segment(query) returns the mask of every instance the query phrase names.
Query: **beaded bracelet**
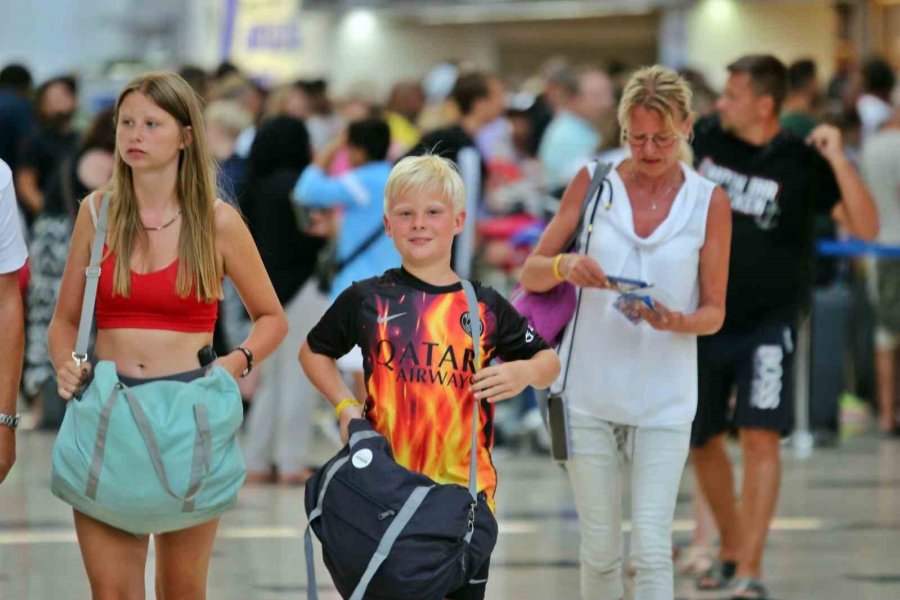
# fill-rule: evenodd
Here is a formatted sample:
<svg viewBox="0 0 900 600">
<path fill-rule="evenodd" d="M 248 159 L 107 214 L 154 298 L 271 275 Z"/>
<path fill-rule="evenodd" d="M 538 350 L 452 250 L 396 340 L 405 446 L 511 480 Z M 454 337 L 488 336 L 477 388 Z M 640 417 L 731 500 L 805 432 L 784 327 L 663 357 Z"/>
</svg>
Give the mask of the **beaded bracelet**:
<svg viewBox="0 0 900 600">
<path fill-rule="evenodd" d="M 254 357 L 252 353 L 248 348 L 241 346 L 236 346 L 233 351 L 239 351 L 243 353 L 246 359 L 247 363 L 247 367 L 240 375 L 241 378 L 245 377 L 252 371 L 253 367 Z"/>
</svg>

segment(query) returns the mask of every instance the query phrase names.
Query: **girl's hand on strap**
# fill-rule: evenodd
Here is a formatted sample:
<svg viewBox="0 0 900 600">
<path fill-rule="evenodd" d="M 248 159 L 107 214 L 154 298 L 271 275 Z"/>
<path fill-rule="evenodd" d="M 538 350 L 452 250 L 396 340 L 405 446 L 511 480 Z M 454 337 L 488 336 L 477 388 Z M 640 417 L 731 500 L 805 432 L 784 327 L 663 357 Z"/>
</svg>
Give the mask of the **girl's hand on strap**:
<svg viewBox="0 0 900 600">
<path fill-rule="evenodd" d="M 92 368 L 91 364 L 86 361 L 78 365 L 74 359 L 70 361 L 65 361 L 57 372 L 58 395 L 66 401 L 71 400 L 89 378 Z"/>
</svg>

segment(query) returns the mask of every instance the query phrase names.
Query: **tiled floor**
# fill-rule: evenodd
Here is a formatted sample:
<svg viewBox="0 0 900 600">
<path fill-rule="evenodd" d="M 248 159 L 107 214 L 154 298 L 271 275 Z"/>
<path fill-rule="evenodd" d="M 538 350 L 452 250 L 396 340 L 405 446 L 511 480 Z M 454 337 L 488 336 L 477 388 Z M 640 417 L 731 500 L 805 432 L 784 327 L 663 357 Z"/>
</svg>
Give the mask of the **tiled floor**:
<svg viewBox="0 0 900 600">
<path fill-rule="evenodd" d="M 810 459 L 801 461 L 786 454 L 783 493 L 766 560 L 767 581 L 777 599 L 858 600 L 900 600 L 900 441 L 864 436 L 845 441 L 839 448 L 817 450 Z M 578 533 L 571 495 L 563 472 L 544 458 L 527 455 L 506 455 L 497 458 L 501 482 L 497 502 L 502 534 L 493 559 L 487 597 L 494 599 L 574 599 L 578 597 Z M 0 600 L 74 600 L 88 598 L 88 590 L 73 532 L 70 509 L 49 494 L 50 435 L 23 431 L 19 440 L 19 460 L 10 478 L 0 488 Z M 210 600 L 281 600 L 306 598 L 306 584 L 300 537 L 305 522 L 301 489 L 255 488 L 243 490 L 239 509 L 225 517 L 212 562 Z M 690 527 L 691 477 L 686 476 L 678 509 L 675 538 L 686 541 Z M 696 594 L 690 581 L 678 579 L 675 596 L 686 599 L 722 598 L 721 594 Z M 320 564 L 321 599 L 332 600 L 338 598 Z M 324 457 L 332 449 L 323 441 L 319 448 Z M 152 581 L 151 565 L 147 581 Z"/>
</svg>

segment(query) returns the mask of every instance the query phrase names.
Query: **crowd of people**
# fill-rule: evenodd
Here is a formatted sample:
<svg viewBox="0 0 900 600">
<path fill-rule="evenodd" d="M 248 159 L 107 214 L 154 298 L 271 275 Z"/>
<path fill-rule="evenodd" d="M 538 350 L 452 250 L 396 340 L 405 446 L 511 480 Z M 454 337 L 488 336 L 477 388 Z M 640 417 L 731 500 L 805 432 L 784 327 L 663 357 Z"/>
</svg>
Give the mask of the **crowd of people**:
<svg viewBox="0 0 900 600">
<path fill-rule="evenodd" d="M 749 55 L 729 63 L 727 83 L 718 95 L 694 70 L 574 68 L 561 60 L 550 60 L 538 76 L 513 88 L 498 75 L 444 63 L 433 77 L 396 83 L 382 103 L 363 84 L 332 95 L 325 80 L 302 80 L 267 90 L 227 62 L 211 73 L 195 67 L 137 77 L 109 107 L 89 116 L 79 113 L 77 80 L 67 76 L 47 80 L 34 91 L 28 69 L 13 64 L 0 71 L 0 266 L 7 352 L 0 375 L 0 481 L 15 459 L 16 394 L 20 385 L 36 426 L 56 429 L 81 393 L 102 394 L 100 365 L 111 361 L 121 387 L 153 391 L 173 382 L 197 387 L 216 365 L 237 384 L 218 393 L 249 409 L 241 442 L 250 484 L 304 485 L 316 470 L 311 450 L 321 397 L 337 407 L 337 419 L 325 418 L 324 430 L 346 443 L 350 419 L 364 417 L 391 442 L 398 462 L 441 483 L 466 483 L 468 428 L 474 402 L 482 405 L 477 487 L 493 510 L 497 478 L 490 452 L 505 430 L 493 403 L 517 397 L 523 413 L 538 414 L 534 390 L 554 385 L 565 400 L 570 451 L 566 466 L 580 520 L 582 598 L 622 598 L 622 468 L 630 467 L 633 528 L 629 567 L 638 600 L 673 598 L 672 520 L 683 467 L 690 460 L 697 483 L 698 543 L 720 538 L 716 552 L 685 564 L 701 589 L 727 590 L 735 598 L 764 599 L 763 554 L 780 487 L 780 441 L 794 430 L 793 374 L 798 322 L 811 305 L 815 238 L 823 221 L 834 231 L 888 248 L 900 244 L 900 114 L 893 103 L 893 67 L 877 57 L 823 85 L 812 60 L 786 65 L 771 55 Z M 142 594 L 147 537 L 130 535 L 102 512 L 53 488 L 76 508 L 75 526 L 94 595 Z M 204 522 L 157 532 L 157 589 L 165 596 L 203 597 L 221 504 Z M 896 261 L 880 257 L 872 262 L 880 432 L 896 431 L 896 354 L 900 341 L 900 275 Z M 527 295 L 572 285 L 578 300 L 556 353 L 505 298 L 516 281 Z M 492 283 L 475 287 L 481 307 L 484 364 L 469 364 L 473 322 L 458 337 L 446 315 L 467 305 L 460 279 Z M 466 570 L 468 585 L 446 590 L 448 598 L 483 598 L 490 553 Z M 736 432 L 744 465 L 739 503 L 726 446 Z M 95 301 L 97 329 L 89 361 L 83 307 Z M 111 556 L 129 556 L 127 569 L 111 569 Z"/>
</svg>

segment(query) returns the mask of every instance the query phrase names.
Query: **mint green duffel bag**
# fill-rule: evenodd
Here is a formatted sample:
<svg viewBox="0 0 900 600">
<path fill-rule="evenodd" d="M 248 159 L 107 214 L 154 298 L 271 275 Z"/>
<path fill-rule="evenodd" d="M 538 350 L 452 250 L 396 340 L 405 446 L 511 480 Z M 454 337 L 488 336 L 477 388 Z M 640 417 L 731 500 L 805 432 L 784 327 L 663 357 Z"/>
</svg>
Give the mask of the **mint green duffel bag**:
<svg viewBox="0 0 900 600">
<path fill-rule="evenodd" d="M 94 367 L 94 378 L 80 397 L 70 401 L 53 449 L 51 491 L 80 512 L 115 527 L 137 535 L 179 530 L 209 521 L 234 505 L 247 472 L 236 435 L 243 418 L 241 396 L 235 379 L 222 367 L 125 386 L 120 380 L 113 362 L 100 360 Z M 87 360 L 87 349 L 93 316 L 110 195 L 104 195 L 86 279 L 81 318 L 73 359 L 79 364 Z"/>
<path fill-rule="evenodd" d="M 124 386 L 117 377 L 114 362 L 102 361 L 96 364 L 94 378 L 79 400 L 71 400 L 53 450 L 51 489 L 55 495 L 86 515 L 133 534 L 159 533 L 187 528 L 210 520 L 236 504 L 237 495 L 247 471 L 235 436 L 242 420 L 241 396 L 233 377 L 221 367 L 214 367 L 207 375 L 189 382 L 158 380 L 132 387 Z"/>
</svg>

